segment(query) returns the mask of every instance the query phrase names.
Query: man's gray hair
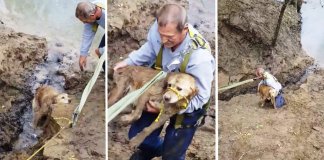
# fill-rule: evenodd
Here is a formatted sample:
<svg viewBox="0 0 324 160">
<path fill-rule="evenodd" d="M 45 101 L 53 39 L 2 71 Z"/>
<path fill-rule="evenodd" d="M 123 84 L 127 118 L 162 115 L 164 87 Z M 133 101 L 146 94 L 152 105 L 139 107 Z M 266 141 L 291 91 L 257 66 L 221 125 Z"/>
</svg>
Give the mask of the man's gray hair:
<svg viewBox="0 0 324 160">
<path fill-rule="evenodd" d="M 91 15 L 95 13 L 96 9 L 96 5 L 92 3 L 88 2 L 79 2 L 76 8 L 75 15 L 78 18 L 89 18 L 90 16 Z"/>
<path fill-rule="evenodd" d="M 156 16 L 158 23 L 158 24 L 160 27 L 164 27 L 168 24 L 170 23 L 174 23 L 177 24 L 177 29 L 180 33 L 183 30 L 187 22 L 187 14 L 185 8 L 177 4 L 166 4 L 157 12 Z"/>
</svg>

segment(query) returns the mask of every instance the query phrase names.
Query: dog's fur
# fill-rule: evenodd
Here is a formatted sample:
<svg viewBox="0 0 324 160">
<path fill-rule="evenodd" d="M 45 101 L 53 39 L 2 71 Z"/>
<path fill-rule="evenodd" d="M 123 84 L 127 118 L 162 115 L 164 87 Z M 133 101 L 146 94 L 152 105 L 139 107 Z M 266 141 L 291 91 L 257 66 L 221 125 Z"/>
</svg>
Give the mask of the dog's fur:
<svg viewBox="0 0 324 160">
<path fill-rule="evenodd" d="M 152 79 L 159 71 L 147 67 L 135 66 L 128 66 L 117 70 L 117 72 L 107 74 L 111 77 L 113 73 L 113 78 L 114 86 L 111 90 L 108 97 L 108 105 L 111 106 L 120 99 L 127 93 L 135 90 L 141 88 L 144 84 Z M 165 87 L 165 81 L 164 79 L 157 82 L 153 85 L 143 94 L 139 97 L 137 101 L 133 103 L 135 107 L 131 114 L 127 114 L 121 117 L 121 123 L 125 125 L 129 124 L 134 121 L 140 118 L 143 111 L 145 107 L 145 104 L 149 101 L 153 101 L 157 103 L 162 102 L 162 97 Z M 111 72 L 114 70 L 109 70 Z"/>
<path fill-rule="evenodd" d="M 163 95 L 163 101 L 164 107 L 160 116 L 157 122 L 153 122 L 150 126 L 147 127 L 141 132 L 133 138 L 131 139 L 130 144 L 132 147 L 136 147 L 150 134 L 156 129 L 163 125 L 168 119 L 183 109 L 182 107 L 181 107 L 186 100 L 182 97 L 186 97 L 189 101 L 198 93 L 198 90 L 195 84 L 195 79 L 191 76 L 187 74 L 181 73 L 172 73 L 168 75 L 166 79 L 167 87 L 171 87 L 177 90 L 180 95 L 180 98 L 174 91 L 170 90 L 166 90 L 166 91 Z"/>
<path fill-rule="evenodd" d="M 276 95 L 274 94 L 276 94 L 274 90 L 274 88 L 273 90 L 270 86 L 264 85 L 260 85 L 259 88 L 258 92 L 259 92 L 261 100 L 261 106 L 263 107 L 266 101 L 267 100 L 271 100 L 272 105 L 273 104 L 275 110 L 276 108 L 275 97 Z"/>
<path fill-rule="evenodd" d="M 50 120 L 53 105 L 56 104 L 60 103 L 67 104 L 71 102 L 70 97 L 69 99 L 68 94 L 64 93 L 58 93 L 58 91 L 52 87 L 47 85 L 43 85 L 37 89 L 32 102 L 33 116 L 33 120 L 32 124 L 34 128 L 40 127 L 43 128 L 47 126 Z"/>
</svg>

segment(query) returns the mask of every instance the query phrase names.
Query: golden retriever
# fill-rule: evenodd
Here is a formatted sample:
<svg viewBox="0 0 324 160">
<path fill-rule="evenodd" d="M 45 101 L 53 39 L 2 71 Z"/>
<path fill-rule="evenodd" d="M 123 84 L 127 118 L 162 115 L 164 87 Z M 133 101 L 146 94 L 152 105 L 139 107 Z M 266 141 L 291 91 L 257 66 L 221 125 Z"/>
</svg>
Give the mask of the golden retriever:
<svg viewBox="0 0 324 160">
<path fill-rule="evenodd" d="M 190 101 L 198 92 L 198 90 L 195 84 L 195 79 L 191 76 L 187 74 L 183 73 L 171 73 L 167 76 L 166 81 L 167 87 L 165 92 L 163 95 L 163 108 L 160 108 L 160 112 L 161 112 L 157 119 L 149 126 L 145 128 L 142 132 L 138 133 L 135 137 L 130 140 L 130 144 L 132 147 L 136 147 L 150 134 L 156 129 L 160 127 L 161 126 L 174 115 L 180 112 L 181 110 L 186 108 Z"/>
<path fill-rule="evenodd" d="M 63 104 L 67 104 L 71 102 L 70 97 L 69 99 L 68 94 L 64 93 L 58 93 L 58 91 L 52 87 L 47 85 L 43 85 L 37 89 L 32 102 L 33 116 L 33 120 L 32 124 L 34 128 L 40 127 L 43 128 L 47 126 L 50 120 L 53 108 L 52 108 L 54 104 L 63 103 Z"/>
<path fill-rule="evenodd" d="M 259 88 L 258 92 L 259 92 L 261 99 L 261 106 L 263 107 L 266 101 L 267 100 L 271 100 L 272 105 L 273 104 L 275 110 L 276 108 L 275 98 L 276 96 L 276 92 L 272 87 L 265 85 L 260 85 Z"/>
</svg>

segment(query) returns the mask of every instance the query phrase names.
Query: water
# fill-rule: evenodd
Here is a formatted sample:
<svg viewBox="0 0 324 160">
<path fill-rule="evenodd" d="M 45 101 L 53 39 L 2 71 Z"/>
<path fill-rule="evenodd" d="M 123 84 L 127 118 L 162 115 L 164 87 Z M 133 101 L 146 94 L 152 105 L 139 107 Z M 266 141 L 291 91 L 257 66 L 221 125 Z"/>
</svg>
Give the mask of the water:
<svg viewBox="0 0 324 160">
<path fill-rule="evenodd" d="M 79 50 L 80 46 L 81 38 L 83 27 L 83 23 L 75 17 L 75 8 L 78 2 L 82 0 L 34 0 L 25 1 L 17 0 L 0 0 L 0 19 L 8 26 L 15 29 L 17 31 L 39 36 L 44 37 L 50 42 L 56 41 L 61 42 L 65 44 L 65 46 L 69 46 Z M 94 42 L 94 46 L 98 46 L 98 45 L 102 37 L 97 35 Z M 104 31 L 100 27 L 98 34 L 103 35 Z"/>
<path fill-rule="evenodd" d="M 301 10 L 302 16 L 302 24 L 301 41 L 303 48 L 310 56 L 314 58 L 319 65 L 320 67 L 324 67 L 324 53 L 323 55 L 324 47 L 324 28 L 323 30 L 324 22 L 324 17 L 323 19 L 324 12 L 324 8 L 321 6 L 324 5 L 324 1 L 318 0 L 306 0 L 306 4 L 304 3 Z"/>
</svg>

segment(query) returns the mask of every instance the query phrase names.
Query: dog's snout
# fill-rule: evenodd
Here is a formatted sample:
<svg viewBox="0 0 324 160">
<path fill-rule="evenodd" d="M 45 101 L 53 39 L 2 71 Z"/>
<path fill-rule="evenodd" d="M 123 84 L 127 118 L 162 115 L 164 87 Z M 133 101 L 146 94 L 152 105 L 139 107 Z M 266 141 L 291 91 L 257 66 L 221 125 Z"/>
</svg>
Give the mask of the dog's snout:
<svg viewBox="0 0 324 160">
<path fill-rule="evenodd" d="M 164 101 L 169 102 L 171 98 L 170 96 L 166 95 L 163 96 Z"/>
</svg>

